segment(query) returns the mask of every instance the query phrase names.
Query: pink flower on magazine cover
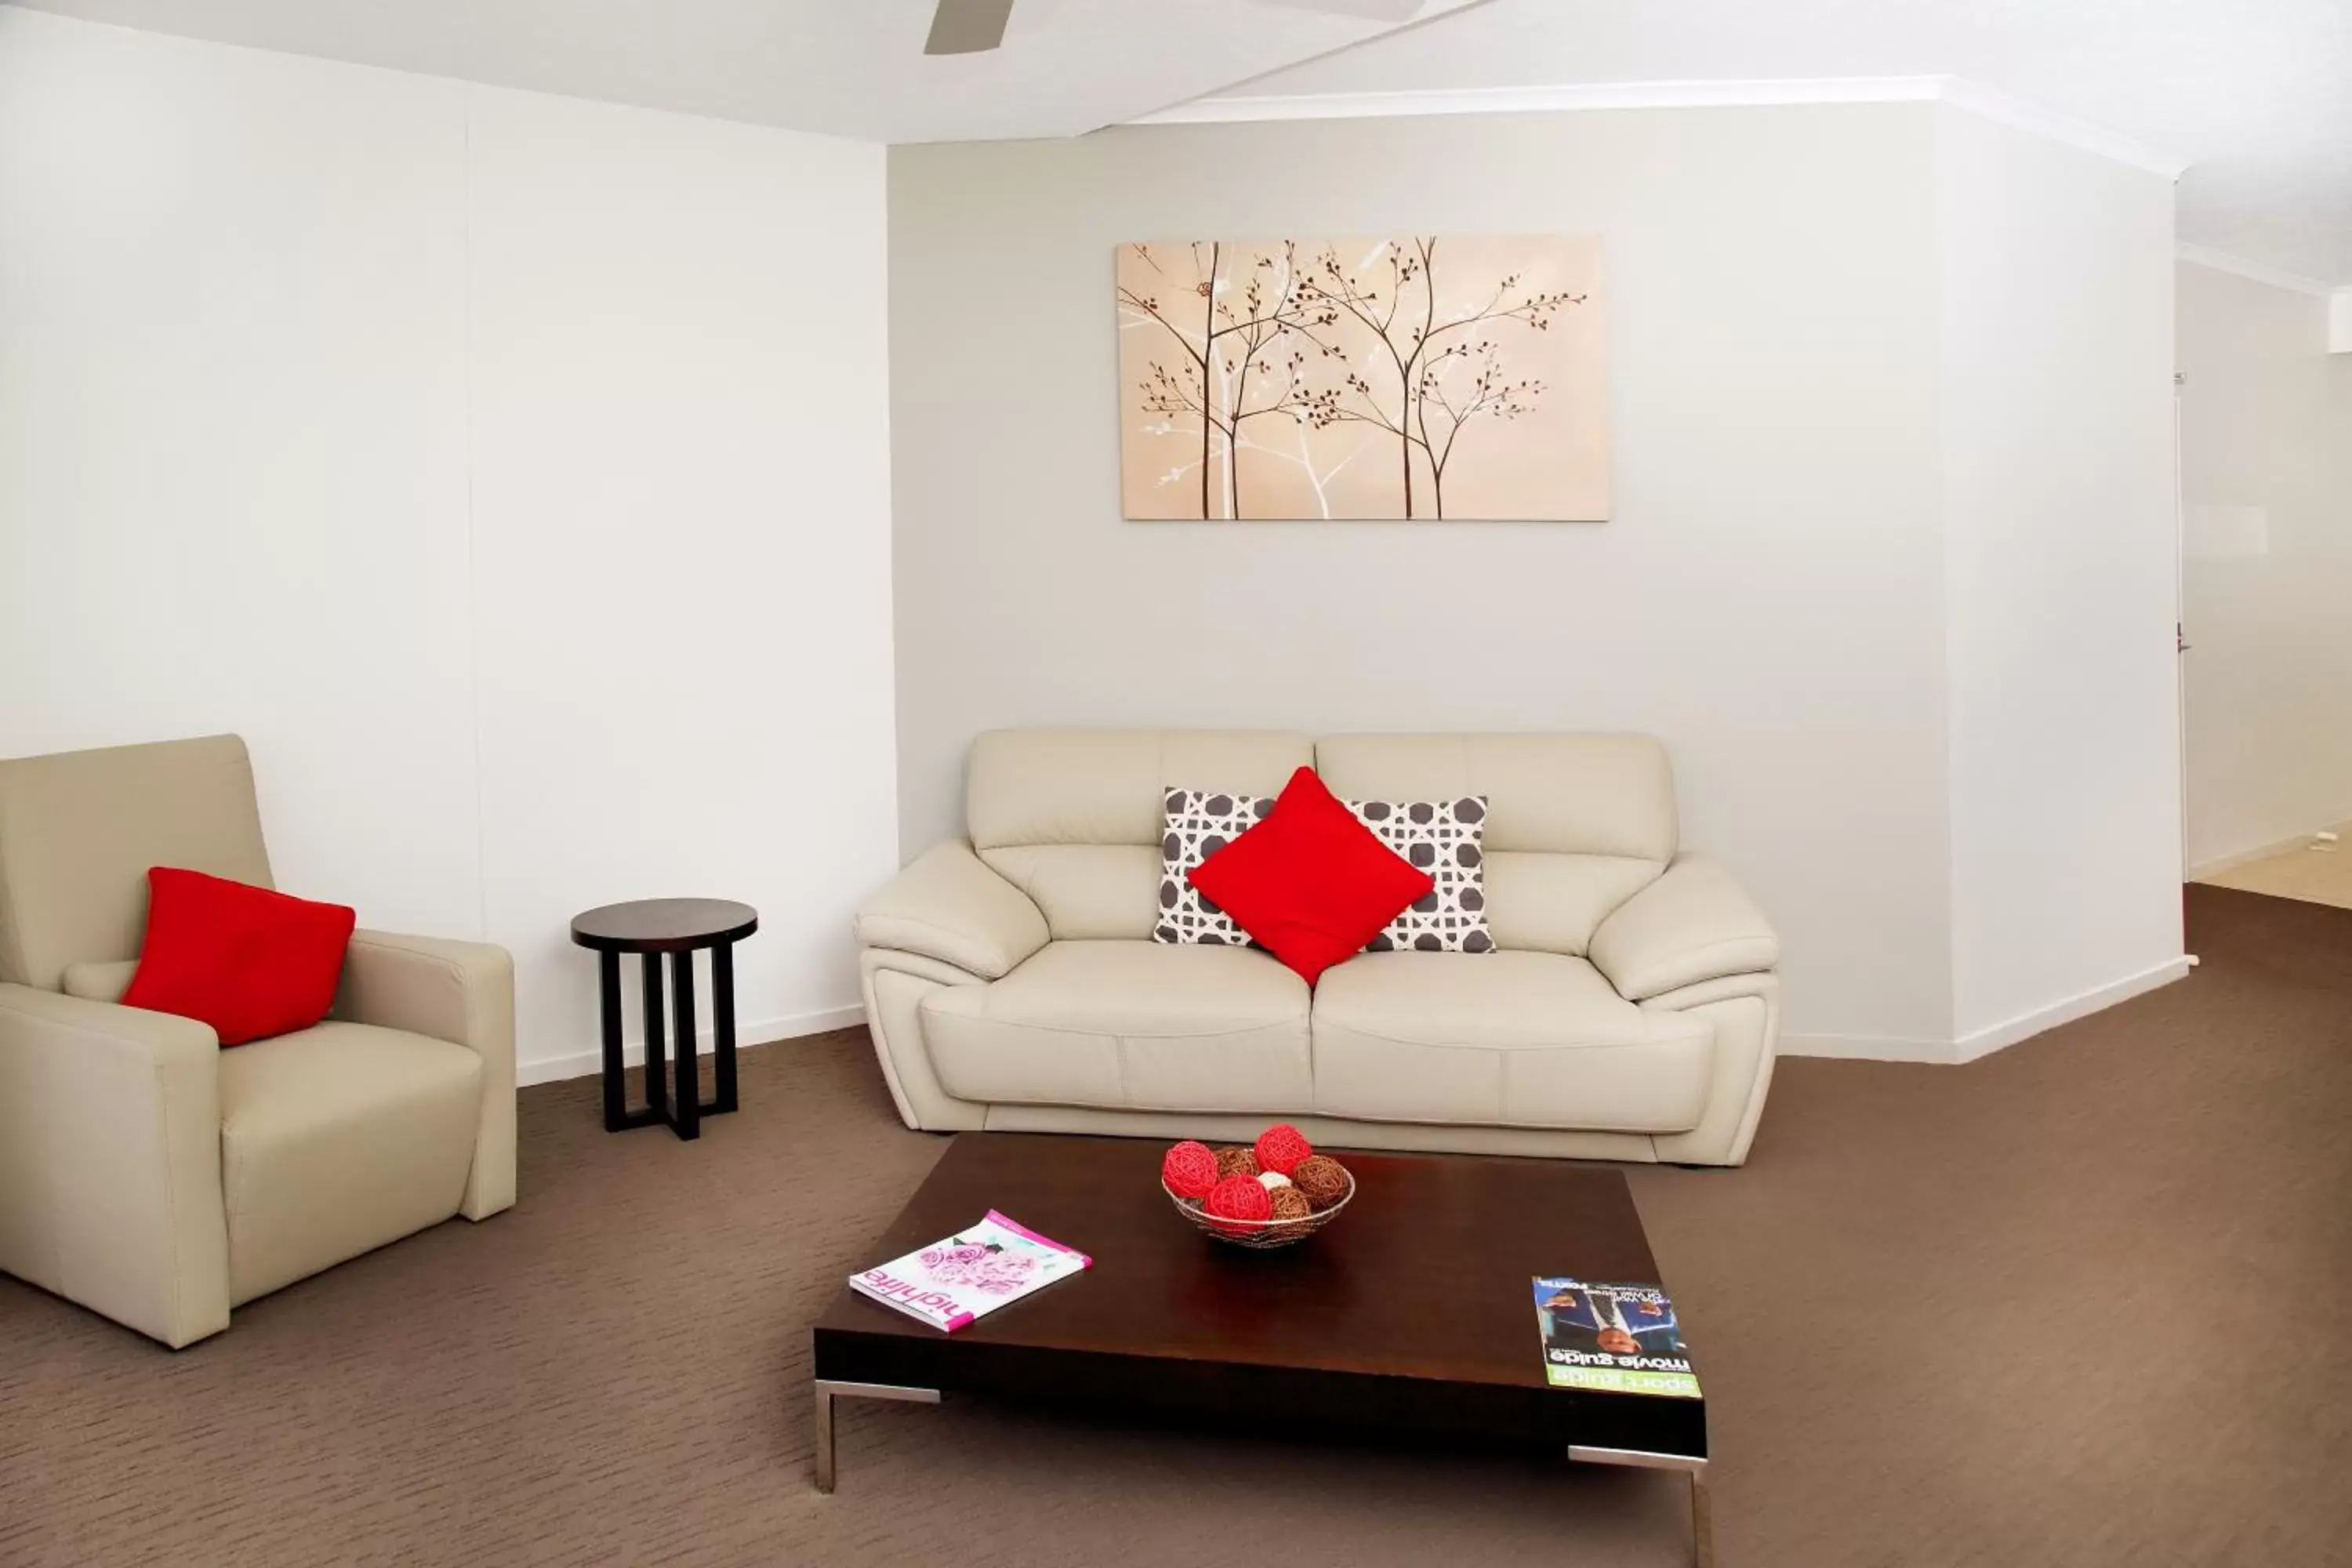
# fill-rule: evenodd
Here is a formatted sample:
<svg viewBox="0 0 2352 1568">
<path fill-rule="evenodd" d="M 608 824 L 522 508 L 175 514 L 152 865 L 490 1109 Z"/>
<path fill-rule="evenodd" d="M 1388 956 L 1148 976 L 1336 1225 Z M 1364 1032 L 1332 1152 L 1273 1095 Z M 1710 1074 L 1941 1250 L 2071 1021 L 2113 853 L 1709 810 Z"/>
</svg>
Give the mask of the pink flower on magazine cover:
<svg viewBox="0 0 2352 1568">
<path fill-rule="evenodd" d="M 1011 1294 L 1026 1283 L 1035 1260 L 980 1244 L 963 1243 L 959 1239 L 956 1244 L 926 1249 L 920 1256 L 922 1266 L 942 1283 L 965 1287 L 991 1294 Z"/>
</svg>

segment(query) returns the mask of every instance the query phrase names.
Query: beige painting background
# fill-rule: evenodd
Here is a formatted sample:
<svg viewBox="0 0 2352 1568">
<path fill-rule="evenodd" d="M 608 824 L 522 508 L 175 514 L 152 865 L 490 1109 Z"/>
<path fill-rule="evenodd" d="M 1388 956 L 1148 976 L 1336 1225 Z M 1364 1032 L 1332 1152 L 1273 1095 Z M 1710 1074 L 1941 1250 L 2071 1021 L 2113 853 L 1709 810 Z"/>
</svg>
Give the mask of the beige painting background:
<svg viewBox="0 0 2352 1568">
<path fill-rule="evenodd" d="M 1600 238 L 1594 236 L 1408 237 L 1157 242 L 1121 245 L 1117 260 L 1123 508 L 1129 520 L 1432 520 L 1599 521 L 1608 517 L 1609 466 Z"/>
</svg>

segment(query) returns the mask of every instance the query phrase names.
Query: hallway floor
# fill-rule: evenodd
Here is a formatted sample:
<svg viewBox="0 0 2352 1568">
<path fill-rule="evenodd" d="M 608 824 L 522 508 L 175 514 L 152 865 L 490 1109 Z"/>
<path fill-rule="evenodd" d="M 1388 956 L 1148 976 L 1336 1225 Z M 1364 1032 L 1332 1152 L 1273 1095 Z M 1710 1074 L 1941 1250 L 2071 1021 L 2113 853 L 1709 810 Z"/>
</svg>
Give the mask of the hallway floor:
<svg viewBox="0 0 2352 1568">
<path fill-rule="evenodd" d="M 2193 879 L 2201 884 L 2352 909 L 2352 822 L 2336 826 L 2342 839 L 2333 846 L 2315 842 Z"/>
</svg>

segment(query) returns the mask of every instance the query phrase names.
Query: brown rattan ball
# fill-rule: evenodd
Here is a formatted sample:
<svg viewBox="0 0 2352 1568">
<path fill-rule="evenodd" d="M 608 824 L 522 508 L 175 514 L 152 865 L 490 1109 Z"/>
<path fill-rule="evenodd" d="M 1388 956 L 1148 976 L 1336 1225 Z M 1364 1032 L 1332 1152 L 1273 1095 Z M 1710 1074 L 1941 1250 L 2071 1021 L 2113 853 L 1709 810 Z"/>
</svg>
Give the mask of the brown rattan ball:
<svg viewBox="0 0 2352 1568">
<path fill-rule="evenodd" d="M 1310 1216 L 1314 1205 L 1295 1184 L 1275 1189 L 1272 1194 L 1272 1217 L 1276 1221 L 1302 1220 Z"/>
<path fill-rule="evenodd" d="M 1341 1200 L 1350 1189 L 1350 1179 L 1341 1165 L 1330 1157 L 1318 1154 L 1300 1161 L 1290 1173 L 1294 1188 L 1303 1194 L 1317 1211 L 1326 1208 Z"/>
<path fill-rule="evenodd" d="M 1245 1146 L 1225 1146 L 1215 1151 L 1218 1173 L 1220 1179 L 1235 1175 L 1256 1176 L 1259 1173 L 1259 1167 L 1253 1150 Z"/>
</svg>

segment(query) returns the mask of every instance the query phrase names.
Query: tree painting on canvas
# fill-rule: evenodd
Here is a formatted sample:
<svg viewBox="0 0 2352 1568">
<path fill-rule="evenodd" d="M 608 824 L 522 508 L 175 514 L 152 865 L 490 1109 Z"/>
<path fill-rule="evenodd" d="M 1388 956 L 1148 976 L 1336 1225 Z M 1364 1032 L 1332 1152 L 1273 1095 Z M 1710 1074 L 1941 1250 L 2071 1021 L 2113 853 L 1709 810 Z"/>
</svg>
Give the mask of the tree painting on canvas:
<svg viewBox="0 0 2352 1568">
<path fill-rule="evenodd" d="M 1428 520 L 1603 521 L 1608 516 L 1609 465 L 1600 239 L 1596 237 L 1410 237 L 1136 243 L 1119 247 L 1117 261 L 1124 515 L 1132 520 Z"/>
</svg>

